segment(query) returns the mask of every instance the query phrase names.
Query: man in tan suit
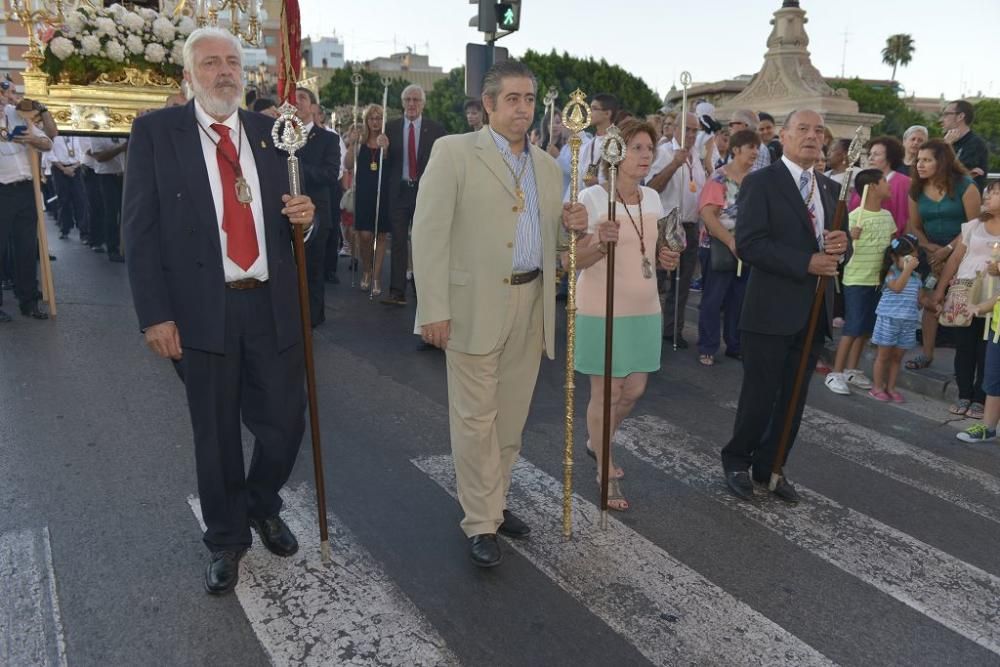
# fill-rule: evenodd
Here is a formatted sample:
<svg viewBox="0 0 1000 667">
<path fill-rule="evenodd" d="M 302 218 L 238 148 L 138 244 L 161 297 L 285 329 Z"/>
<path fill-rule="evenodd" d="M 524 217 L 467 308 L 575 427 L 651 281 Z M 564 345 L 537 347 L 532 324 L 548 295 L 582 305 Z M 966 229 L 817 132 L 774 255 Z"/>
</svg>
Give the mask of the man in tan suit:
<svg viewBox="0 0 1000 667">
<path fill-rule="evenodd" d="M 451 443 L 456 469 L 459 501 L 465 513 L 461 526 L 470 541 L 470 558 L 481 567 L 495 567 L 503 559 L 495 533 L 514 538 L 527 538 L 531 528 L 506 509 L 506 499 L 543 352 L 554 358 L 556 251 L 561 219 L 568 228 L 586 230 L 588 220 L 583 206 L 562 206 L 562 172 L 551 157 L 525 140 L 534 115 L 536 84 L 532 71 L 517 61 L 495 64 L 484 77 L 482 101 L 489 115 L 489 125 L 478 132 L 441 138 L 435 144 L 419 190 L 412 232 L 413 258 L 418 297 L 417 323 L 426 342 L 446 349 Z"/>
</svg>

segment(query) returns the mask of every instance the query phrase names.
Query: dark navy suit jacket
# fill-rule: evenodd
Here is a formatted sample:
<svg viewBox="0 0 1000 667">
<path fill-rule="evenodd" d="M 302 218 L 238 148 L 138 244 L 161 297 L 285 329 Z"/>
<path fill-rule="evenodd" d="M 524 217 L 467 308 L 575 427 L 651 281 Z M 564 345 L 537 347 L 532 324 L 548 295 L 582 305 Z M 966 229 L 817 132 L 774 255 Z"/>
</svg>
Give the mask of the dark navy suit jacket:
<svg viewBox="0 0 1000 667">
<path fill-rule="evenodd" d="M 817 284 L 817 277 L 807 272 L 811 256 L 819 250 L 814 228 L 802 197 L 787 166 L 780 160 L 746 176 L 742 182 L 737 201 L 737 220 L 735 235 L 738 255 L 752 267 L 739 323 L 742 330 L 763 334 L 794 335 L 806 327 Z M 825 229 L 832 229 L 840 185 L 827 177 L 817 173 L 817 189 L 822 201 Z M 827 280 L 825 299 L 827 332 L 833 331 L 829 326 L 833 319 L 834 283 Z M 848 253 L 845 257 L 850 258 L 851 247 L 848 235 Z M 825 331 L 821 322 L 819 332 Z"/>
<path fill-rule="evenodd" d="M 124 186 L 122 217 L 126 262 L 140 329 L 168 321 L 176 322 L 183 347 L 223 354 L 226 322 L 225 280 L 219 230 L 193 103 L 183 106 L 161 109 L 138 118 L 133 122 Z M 275 148 L 270 135 L 274 120 L 264 115 L 240 110 L 239 115 L 255 159 L 261 191 L 273 316 L 279 352 L 301 342 L 301 334 L 296 269 L 292 248 L 291 223 L 281 214 L 282 196 L 288 192 L 287 155 Z"/>
</svg>

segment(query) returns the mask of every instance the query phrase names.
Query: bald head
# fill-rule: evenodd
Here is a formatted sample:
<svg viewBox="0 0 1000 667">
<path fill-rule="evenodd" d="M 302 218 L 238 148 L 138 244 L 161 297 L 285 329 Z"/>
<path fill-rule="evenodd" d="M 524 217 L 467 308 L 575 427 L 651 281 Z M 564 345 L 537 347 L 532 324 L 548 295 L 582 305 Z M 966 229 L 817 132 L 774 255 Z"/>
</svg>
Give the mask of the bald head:
<svg viewBox="0 0 1000 667">
<path fill-rule="evenodd" d="M 696 115 L 689 111 L 686 115 L 686 135 L 682 142 L 681 129 L 681 119 L 679 118 L 675 121 L 674 130 L 674 138 L 678 145 L 684 147 L 689 148 L 693 146 L 696 138 L 699 127 L 699 122 Z"/>
<path fill-rule="evenodd" d="M 790 160 L 805 169 L 811 168 L 821 154 L 824 136 L 825 126 L 822 116 L 813 110 L 804 109 L 792 111 L 786 118 L 780 133 L 780 138 L 783 149 L 783 154 Z"/>
</svg>

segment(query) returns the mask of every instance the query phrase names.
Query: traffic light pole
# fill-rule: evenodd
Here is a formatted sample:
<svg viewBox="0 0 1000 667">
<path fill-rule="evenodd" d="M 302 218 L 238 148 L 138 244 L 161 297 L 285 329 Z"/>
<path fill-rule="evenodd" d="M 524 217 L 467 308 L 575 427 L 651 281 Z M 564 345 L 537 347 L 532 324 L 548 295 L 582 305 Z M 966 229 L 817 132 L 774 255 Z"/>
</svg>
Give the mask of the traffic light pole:
<svg viewBox="0 0 1000 667">
<path fill-rule="evenodd" d="M 486 46 L 485 65 L 485 70 L 488 71 L 493 65 L 495 61 L 495 55 L 494 50 L 497 37 L 496 33 L 485 33 L 484 36 L 486 38 L 485 42 Z"/>
</svg>

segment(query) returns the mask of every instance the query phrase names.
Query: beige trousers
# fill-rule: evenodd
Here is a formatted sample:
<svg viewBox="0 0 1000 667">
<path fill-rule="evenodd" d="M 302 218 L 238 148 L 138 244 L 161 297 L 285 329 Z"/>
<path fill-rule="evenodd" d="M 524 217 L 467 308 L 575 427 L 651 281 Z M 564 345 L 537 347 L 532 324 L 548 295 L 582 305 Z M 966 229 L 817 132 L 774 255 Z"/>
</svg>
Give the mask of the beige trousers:
<svg viewBox="0 0 1000 667">
<path fill-rule="evenodd" d="M 465 514 L 461 527 L 467 536 L 496 532 L 503 519 L 502 514 L 511 480 L 511 471 L 521 449 L 522 433 L 528 415 L 544 345 L 543 332 L 542 279 L 537 279 L 529 283 L 512 287 L 502 332 L 496 347 L 485 355 L 472 355 L 448 349 L 446 353 L 451 444 L 457 479 L 458 498 Z"/>
</svg>

